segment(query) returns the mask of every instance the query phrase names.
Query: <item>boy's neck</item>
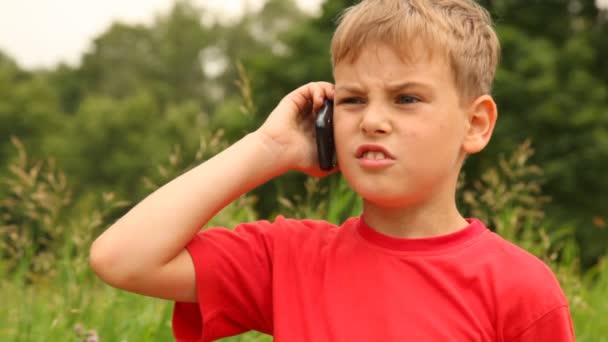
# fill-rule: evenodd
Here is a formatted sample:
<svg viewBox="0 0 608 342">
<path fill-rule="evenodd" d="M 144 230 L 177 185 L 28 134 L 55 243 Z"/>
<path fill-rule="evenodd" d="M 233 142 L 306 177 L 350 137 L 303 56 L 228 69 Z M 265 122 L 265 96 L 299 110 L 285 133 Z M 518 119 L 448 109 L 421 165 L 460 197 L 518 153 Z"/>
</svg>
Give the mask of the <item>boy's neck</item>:
<svg viewBox="0 0 608 342">
<path fill-rule="evenodd" d="M 427 206 L 400 208 L 390 208 L 379 206 L 364 200 L 364 209 L 363 214 L 366 224 L 373 229 L 383 234 L 398 238 L 425 238 L 449 234 L 465 228 L 468 224 L 458 211 L 454 202 L 448 206 L 443 205 L 431 207 Z"/>
</svg>

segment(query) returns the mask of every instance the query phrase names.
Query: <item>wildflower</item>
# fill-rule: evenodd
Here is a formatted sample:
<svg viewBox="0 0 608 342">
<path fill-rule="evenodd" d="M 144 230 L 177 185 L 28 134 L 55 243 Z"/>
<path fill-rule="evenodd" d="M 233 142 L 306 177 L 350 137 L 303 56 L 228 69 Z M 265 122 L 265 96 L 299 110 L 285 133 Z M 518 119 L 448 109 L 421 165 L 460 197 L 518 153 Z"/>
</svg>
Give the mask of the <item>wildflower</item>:
<svg viewBox="0 0 608 342">
<path fill-rule="evenodd" d="M 97 334 L 95 330 L 89 330 L 87 334 L 86 342 L 99 342 L 99 339 Z"/>
</svg>

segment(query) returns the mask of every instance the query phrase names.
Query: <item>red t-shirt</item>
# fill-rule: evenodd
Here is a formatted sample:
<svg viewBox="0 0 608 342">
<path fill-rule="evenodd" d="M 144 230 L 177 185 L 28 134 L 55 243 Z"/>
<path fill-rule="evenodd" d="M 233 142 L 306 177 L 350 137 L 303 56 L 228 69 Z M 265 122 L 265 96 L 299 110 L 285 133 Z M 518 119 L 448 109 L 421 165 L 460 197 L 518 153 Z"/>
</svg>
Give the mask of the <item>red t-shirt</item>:
<svg viewBox="0 0 608 342">
<path fill-rule="evenodd" d="M 553 273 L 542 261 L 487 229 L 479 220 L 471 219 L 468 226 L 457 232 L 439 237 L 416 239 L 398 239 L 377 232 L 365 224 L 362 218 L 350 218 L 340 227 L 323 221 L 288 219 L 279 216 L 274 222 L 262 221 L 239 225 L 233 231 L 223 228 L 208 229 L 198 234 L 187 247 L 195 265 L 198 303 L 176 303 L 173 315 L 173 332 L 178 341 L 210 341 L 254 329 L 272 335 L 277 342 L 321 341 L 532 341 L 574 341 L 574 334 L 567 301 Z"/>
</svg>

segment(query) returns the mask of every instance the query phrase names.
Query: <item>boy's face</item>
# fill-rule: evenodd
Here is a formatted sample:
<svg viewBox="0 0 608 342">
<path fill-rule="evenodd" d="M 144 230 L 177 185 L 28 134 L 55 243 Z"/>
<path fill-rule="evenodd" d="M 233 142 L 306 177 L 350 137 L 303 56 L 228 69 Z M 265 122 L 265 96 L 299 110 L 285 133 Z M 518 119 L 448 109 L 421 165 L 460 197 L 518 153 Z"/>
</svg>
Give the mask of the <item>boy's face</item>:
<svg viewBox="0 0 608 342">
<path fill-rule="evenodd" d="M 454 197 L 455 186 L 464 154 L 462 147 L 468 126 L 466 109 L 460 103 L 460 98 L 447 63 L 439 58 L 414 58 L 409 62 L 403 62 L 392 48 L 383 45 L 367 47 L 353 63 L 346 61 L 340 62 L 334 69 L 336 91 L 335 95 L 334 130 L 338 160 L 341 171 L 349 183 L 365 201 L 388 207 L 403 207 L 422 204 L 432 198 L 440 200 Z"/>
</svg>

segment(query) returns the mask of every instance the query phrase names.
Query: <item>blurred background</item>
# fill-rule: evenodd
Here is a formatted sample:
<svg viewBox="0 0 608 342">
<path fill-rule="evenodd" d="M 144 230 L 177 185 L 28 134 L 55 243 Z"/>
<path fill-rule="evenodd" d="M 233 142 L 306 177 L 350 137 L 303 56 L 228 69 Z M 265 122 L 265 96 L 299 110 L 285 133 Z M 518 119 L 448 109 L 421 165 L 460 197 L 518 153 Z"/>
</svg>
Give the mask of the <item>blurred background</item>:
<svg viewBox="0 0 608 342">
<path fill-rule="evenodd" d="M 87 264 L 88 248 L 93 238 L 148 193 L 258 127 L 282 96 L 307 81 L 332 80 L 328 46 L 340 11 L 354 2 L 345 0 L 191 1 L 184 0 L 92 1 L 58 0 L 53 2 L 0 0 L 0 303 L 0 341 L 98 340 L 105 341 L 171 341 L 170 321 L 171 303 L 130 295 L 104 286 L 91 273 Z M 601 318 L 608 314 L 608 302 L 602 294 L 608 289 L 605 260 L 608 244 L 608 0 L 478 0 L 493 15 L 503 51 L 493 93 L 500 111 L 495 135 L 486 150 L 468 160 L 461 180 L 460 207 L 466 213 L 484 218 L 493 229 L 539 256 L 555 270 L 570 300 L 579 341 L 608 341 L 608 326 Z M 273 217 L 279 212 L 290 216 L 325 218 L 337 223 L 360 212 L 360 204 L 338 175 L 315 181 L 291 172 L 257 189 L 222 211 L 211 224 L 231 227 L 241 221 Z M 246 341 L 271 340 L 267 336 L 251 333 L 229 339 Z"/>
</svg>

